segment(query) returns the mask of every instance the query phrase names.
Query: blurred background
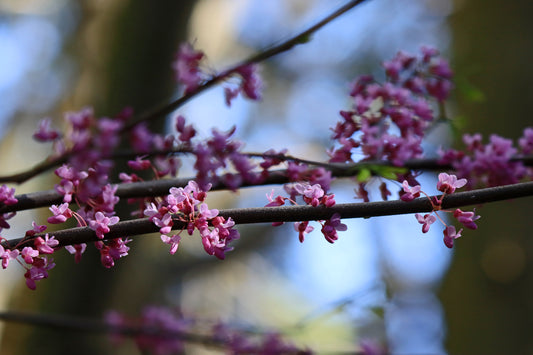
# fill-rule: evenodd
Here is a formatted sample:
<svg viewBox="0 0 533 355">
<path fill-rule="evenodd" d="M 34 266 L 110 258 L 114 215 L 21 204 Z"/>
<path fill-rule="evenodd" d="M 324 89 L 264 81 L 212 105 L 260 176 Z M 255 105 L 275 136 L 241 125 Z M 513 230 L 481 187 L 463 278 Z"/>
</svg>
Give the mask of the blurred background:
<svg viewBox="0 0 533 355">
<path fill-rule="evenodd" d="M 533 277 L 530 198 L 482 206 L 478 231 L 465 233 L 452 252 L 443 246 L 440 229 L 423 236 L 413 215 L 344 221 L 349 227 L 333 246 L 318 233 L 311 233 L 301 245 L 290 223 L 275 229 L 264 225 L 238 227 L 242 237 L 224 263 L 204 254 L 198 238 L 187 239 L 173 257 L 157 237 L 135 238 L 129 255 L 110 270 L 104 269 L 91 247 L 78 266 L 67 252 L 56 253 L 56 267 L 34 292 L 25 288 L 22 268 L 11 267 L 0 273 L 2 309 L 97 318 L 110 308 L 131 315 L 139 314 L 146 305 L 177 307 L 188 315 L 228 321 L 239 327 L 282 330 L 292 342 L 326 353 L 356 351 L 361 342 L 374 342 L 398 354 L 533 354 Z M 48 152 L 30 138 L 40 118 L 49 117 L 60 127 L 63 113 L 92 105 L 97 116 L 112 116 L 129 105 L 139 114 L 180 94 L 173 80 L 171 64 L 179 44 L 188 39 L 207 54 L 210 68 L 222 69 L 261 49 L 296 34 L 345 2 L 327 0 L 256 0 L 138 1 L 0 0 L 0 125 L 2 174 L 21 171 L 45 158 Z M 260 65 L 265 87 L 261 103 L 238 99 L 227 109 L 220 87 L 206 92 L 169 117 L 183 114 L 205 136 L 214 125 L 224 131 L 236 124 L 238 138 L 246 142 L 247 151 L 288 148 L 291 154 L 317 160 L 326 160 L 325 148 L 329 148 L 329 128 L 335 124 L 340 110 L 349 108 L 348 83 L 365 72 L 382 77 L 379 63 L 401 50 L 415 53 L 422 44 L 436 46 L 451 62 L 456 75 L 456 91 L 447 111 L 464 133 L 498 134 L 517 140 L 525 126 L 531 125 L 533 41 L 532 4 L 524 0 L 509 2 L 493 0 L 369 0 L 315 34 L 310 42 Z M 137 353 L 131 341 L 115 349 L 105 336 L 62 332 L 24 325 L 2 324 L 0 354 L 52 354 Z M 210 206 L 217 208 L 263 206 L 272 187 L 241 190 L 238 194 L 213 193 Z M 18 214 L 2 238 L 21 236 L 33 220 L 44 221 L 50 212 L 44 209 Z M 459 143 L 448 127 L 440 127 L 430 138 L 425 151 L 434 152 L 439 146 Z M 49 189 L 56 181 L 50 172 L 17 187 L 17 193 Z M 339 180 L 332 186 L 339 202 L 354 202 L 353 182 Z M 191 346 L 186 353 L 203 354 L 208 350 Z M 422 184 L 433 185 L 435 178 L 427 173 Z M 192 176 L 192 170 L 185 164 L 180 176 Z M 164 122 L 153 124 L 164 130 Z"/>
</svg>

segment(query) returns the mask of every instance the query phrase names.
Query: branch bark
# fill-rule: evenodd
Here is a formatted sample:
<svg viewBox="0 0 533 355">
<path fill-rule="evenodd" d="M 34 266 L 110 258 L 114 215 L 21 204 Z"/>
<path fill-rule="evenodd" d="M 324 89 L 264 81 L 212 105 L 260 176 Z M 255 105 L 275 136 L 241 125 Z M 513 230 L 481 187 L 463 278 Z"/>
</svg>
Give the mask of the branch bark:
<svg viewBox="0 0 533 355">
<path fill-rule="evenodd" d="M 241 208 L 221 210 L 218 214 L 226 219 L 230 217 L 238 224 L 308 221 L 329 219 L 333 214 L 337 213 L 343 218 L 366 218 L 382 216 L 428 212 L 432 211 L 432 206 L 428 198 L 422 197 L 409 202 L 399 200 L 361 203 L 338 204 L 330 208 L 323 207 L 301 206 L 260 207 L 252 208 Z M 442 205 L 443 209 L 456 208 L 529 196 L 533 196 L 533 181 L 518 184 L 467 191 L 445 196 Z M 159 228 L 152 223 L 148 218 L 120 222 L 110 227 L 110 232 L 105 235 L 105 240 L 123 237 L 129 237 L 151 233 L 158 232 Z M 88 227 L 79 227 L 59 231 L 52 233 L 59 242 L 59 247 L 68 245 L 99 241 L 93 230 Z M 21 249 L 25 246 L 33 246 L 33 238 L 21 238 L 8 240 L 2 243 L 5 247 L 12 246 Z M 176 218 L 173 229 L 183 229 L 187 227 L 185 223 Z"/>
</svg>

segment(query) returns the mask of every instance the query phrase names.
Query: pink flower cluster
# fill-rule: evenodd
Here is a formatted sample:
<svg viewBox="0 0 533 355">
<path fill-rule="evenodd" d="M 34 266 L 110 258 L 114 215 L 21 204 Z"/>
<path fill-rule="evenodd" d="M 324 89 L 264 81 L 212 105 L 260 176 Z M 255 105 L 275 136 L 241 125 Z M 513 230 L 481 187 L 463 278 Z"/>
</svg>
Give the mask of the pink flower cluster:
<svg viewBox="0 0 533 355">
<path fill-rule="evenodd" d="M 0 205 L 14 205 L 19 201 L 15 197 L 15 189 L 7 187 L 5 184 L 0 187 Z M 7 221 L 15 216 L 17 212 L 11 212 L 9 213 L 0 213 L 0 233 L 4 229 L 8 229 L 11 227 Z"/>
<path fill-rule="evenodd" d="M 205 58 L 205 54 L 201 51 L 195 50 L 190 43 L 182 43 L 177 53 L 176 58 L 172 65 L 175 75 L 177 81 L 185 87 L 184 91 L 185 95 L 192 93 L 200 87 L 209 77 L 201 68 L 201 61 Z M 257 100 L 261 99 L 262 81 L 257 71 L 259 67 L 255 64 L 242 65 L 220 74 L 219 77 L 224 78 L 229 77 L 234 74 L 238 75 L 241 79 L 239 85 L 235 87 L 224 87 L 225 103 L 231 107 L 231 102 L 240 94 L 252 100 Z"/>
<path fill-rule="evenodd" d="M 408 202 L 419 197 L 422 192 L 429 198 L 434 210 L 430 213 L 422 215 L 417 213 L 415 217 L 422 226 L 422 232 L 427 234 L 431 225 L 439 219 L 445 226 L 444 235 L 444 243 L 449 248 L 453 248 L 454 240 L 460 237 L 463 229 L 458 230 L 452 225 L 447 225 L 440 217 L 436 211 L 441 211 L 442 201 L 447 194 L 453 194 L 457 188 L 462 188 L 467 184 L 467 180 L 463 178 L 459 179 L 454 175 L 450 175 L 446 173 L 440 173 L 438 177 L 437 189 L 443 193 L 438 199 L 434 200 L 430 198 L 421 189 L 420 185 L 411 187 L 407 181 L 402 183 L 403 190 L 400 194 L 402 200 Z M 453 213 L 454 218 L 465 227 L 473 230 L 478 229 L 475 221 L 481 217 L 475 214 L 475 210 L 472 212 L 469 211 L 465 212 L 460 209 L 456 209 Z"/>
<path fill-rule="evenodd" d="M 173 254 L 177 251 L 181 238 L 180 233 L 186 229 L 188 234 L 192 235 L 195 230 L 199 231 L 205 251 L 210 255 L 213 255 L 220 259 L 225 259 L 225 253 L 234 249 L 228 244 L 239 238 L 239 232 L 232 228 L 235 224 L 231 218 L 226 219 L 218 215 L 219 211 L 215 209 L 210 210 L 204 201 L 207 195 L 198 185 L 195 181 L 190 181 L 185 188 L 178 188 L 174 187 L 170 189 L 170 194 L 156 204 L 152 203 L 148 205 L 144 211 L 144 215 L 148 217 L 156 226 L 160 228 L 161 238 L 164 243 L 170 245 L 170 253 Z M 166 235 L 172 231 L 175 220 L 187 224 L 184 228 L 177 233 L 170 236 Z"/>
<path fill-rule="evenodd" d="M 306 182 L 287 183 L 284 187 L 290 197 L 283 197 L 279 195 L 273 198 L 273 190 L 270 195 L 266 194 L 269 202 L 265 207 L 282 206 L 287 201 L 293 204 L 297 204 L 296 200 L 299 195 L 306 204 L 315 207 L 319 206 L 330 207 L 334 206 L 336 202 L 334 198 L 334 194 L 326 194 L 321 185 L 317 183 L 312 185 Z M 337 231 L 343 231 L 347 230 L 346 225 L 341 223 L 339 214 L 335 212 L 330 219 L 322 221 L 318 221 L 322 226 L 321 231 L 327 241 L 333 244 L 338 238 Z M 300 243 L 304 241 L 305 235 L 313 231 L 314 227 L 310 226 L 308 221 L 294 222 L 294 228 L 299 234 Z M 283 224 L 283 222 L 276 222 L 272 225 L 277 226 Z"/>
<path fill-rule="evenodd" d="M 352 85 L 350 94 L 353 98 L 353 110 L 340 112 L 343 121 L 337 123 L 333 130 L 333 138 L 339 145 L 328 152 L 332 162 L 351 162 L 355 148 L 360 148 L 363 160 L 385 160 L 399 166 L 408 159 L 420 157 L 422 153 L 421 143 L 426 130 L 435 119 L 428 97 L 432 97 L 439 101 L 443 101 L 447 98 L 452 85 L 450 80 L 452 73 L 446 61 L 438 56 L 438 51 L 423 46 L 420 57 L 400 52 L 390 61 L 385 62 L 386 82 L 382 84 L 377 82 L 371 75 L 360 76 Z"/>
<path fill-rule="evenodd" d="M 428 128 L 434 123 L 436 119 L 430 99 L 440 102 L 446 100 L 452 87 L 451 80 L 452 72 L 447 62 L 439 56 L 438 51 L 432 48 L 422 47 L 418 56 L 400 52 L 392 59 L 383 63 L 386 79 L 382 84 L 369 75 L 360 76 L 351 85 L 350 95 L 353 99 L 352 110 L 339 112 L 342 118 L 333 129 L 332 138 L 336 144 L 327 152 L 331 162 L 353 162 L 355 154 L 359 161 L 385 161 L 400 167 L 407 159 L 421 158 L 423 154 L 422 142 Z M 368 193 L 365 181 L 361 181 L 356 192 L 359 197 L 368 202 Z M 381 185 L 381 193 L 385 200 L 391 193 L 385 185 Z M 410 180 L 409 176 L 400 176 L 397 181 Z"/>
<path fill-rule="evenodd" d="M 466 147 L 466 151 L 459 151 L 454 149 L 440 150 L 440 163 L 445 164 L 451 164 L 458 176 L 468 179 L 468 187 L 473 188 L 480 186 L 499 186 L 517 183 L 525 179 L 533 180 L 533 168 L 525 166 L 523 162 L 517 159 L 521 156 L 525 156 L 533 153 L 533 128 L 529 127 L 524 130 L 523 135 L 518 141 L 518 147 L 515 147 L 512 140 L 503 138 L 494 134 L 490 136 L 488 144 L 483 144 L 481 134 L 470 135 L 466 134 L 463 137 L 463 141 Z"/>
<path fill-rule="evenodd" d="M 24 275 L 27 287 L 32 290 L 36 290 L 36 282 L 48 277 L 48 270 L 52 269 L 55 265 L 52 258 L 48 258 L 46 255 L 52 254 L 59 243 L 54 236 L 50 237 L 47 233 L 44 237 L 36 237 L 33 241 L 33 247 L 26 246 L 20 250 L 15 247 L 11 248 L 7 247 L 9 241 L 5 241 L 6 247 L 0 244 L 0 257 L 3 270 L 7 268 L 11 260 L 17 260 L 19 264 L 23 266 L 26 271 Z M 32 236 L 45 230 L 47 226 L 41 226 L 33 222 L 33 229 L 26 232 L 26 236 Z"/>
<path fill-rule="evenodd" d="M 139 318 L 127 317 L 115 311 L 108 312 L 105 316 L 106 323 L 111 327 L 112 341 L 118 345 L 125 340 L 123 334 L 135 333 L 134 341 L 141 352 L 162 355 L 183 353 L 185 345 L 189 340 L 196 338 L 194 334 L 199 334 L 197 328 L 202 328 L 201 337 L 205 339 L 205 343 L 211 344 L 225 350 L 229 354 L 312 354 L 309 350 L 300 349 L 286 342 L 279 333 L 249 334 L 233 328 L 228 324 L 220 322 L 209 322 L 205 320 L 199 321 L 197 319 L 184 317 L 179 311 L 160 307 L 146 307 Z"/>
</svg>

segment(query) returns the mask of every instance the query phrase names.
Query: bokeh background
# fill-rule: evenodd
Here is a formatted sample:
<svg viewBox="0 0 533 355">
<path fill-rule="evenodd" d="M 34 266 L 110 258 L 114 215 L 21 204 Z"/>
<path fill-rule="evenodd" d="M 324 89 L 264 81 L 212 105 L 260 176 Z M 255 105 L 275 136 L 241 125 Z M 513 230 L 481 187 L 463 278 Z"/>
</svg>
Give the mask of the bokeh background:
<svg viewBox="0 0 533 355">
<path fill-rule="evenodd" d="M 304 344 L 323 353 L 354 352 L 362 341 L 386 345 L 393 354 L 533 354 L 533 242 L 531 234 L 531 198 L 485 205 L 477 211 L 482 215 L 477 232 L 467 232 L 452 252 L 443 246 L 441 234 L 422 235 L 413 216 L 389 217 L 346 221 L 349 227 L 332 246 L 318 234 L 311 234 L 302 245 L 290 224 L 276 229 L 263 225 L 239 227 L 242 237 L 224 263 L 204 255 L 198 239 L 187 240 L 173 257 L 157 237 L 135 238 L 130 254 L 109 271 L 101 267 L 98 255 L 90 250 L 78 266 L 66 252 L 56 255 L 57 266 L 35 292 L 25 288 L 21 270 L 11 267 L 0 274 L 0 302 L 2 309 L 98 318 L 110 308 L 135 316 L 147 305 L 177 307 L 187 314 L 228 321 L 242 328 L 281 329 L 294 344 Z M 138 1 L 0 0 L 0 163 L 2 174 L 22 170 L 45 158 L 47 151 L 29 139 L 40 118 L 51 117 L 60 126 L 63 112 L 92 106 L 98 116 L 112 116 L 128 105 L 140 113 L 179 95 L 170 65 L 180 42 L 188 40 L 206 52 L 211 68 L 222 69 L 252 53 L 297 33 L 344 2 L 326 0 L 256 0 Z M 533 5 L 527 1 L 469 0 L 370 0 L 318 32 L 310 42 L 260 65 L 266 88 L 261 103 L 238 99 L 227 109 L 220 88 L 212 89 L 178 110 L 205 135 L 214 125 L 223 131 L 237 124 L 237 135 L 250 151 L 288 148 L 292 154 L 318 160 L 328 159 L 324 149 L 329 147 L 329 128 L 335 124 L 339 110 L 349 108 L 347 83 L 365 72 L 381 76 L 379 63 L 401 49 L 414 53 L 423 44 L 436 46 L 451 62 L 456 75 L 456 92 L 447 110 L 461 132 L 497 133 L 508 138 L 518 139 L 524 127 L 532 125 L 533 85 L 533 26 L 530 21 Z M 116 349 L 103 335 L 73 333 L 13 324 L 2 324 L 0 354 L 52 354 L 137 353 L 131 341 Z M 270 187 L 241 190 L 238 194 L 212 193 L 212 207 L 263 206 Z M 49 213 L 46 209 L 17 214 L 12 228 L 1 234 L 5 239 L 23 234 L 32 219 L 43 221 Z M 449 127 L 441 127 L 430 137 L 426 150 L 434 152 L 438 146 L 459 143 Z M 50 173 L 17 187 L 17 193 L 48 189 L 56 182 Z M 339 180 L 333 187 L 339 202 L 354 202 L 353 182 Z M 207 353 L 203 347 L 189 347 L 187 353 Z M 433 184 L 436 178 L 426 173 L 424 184 Z M 193 172 L 185 163 L 181 175 L 190 176 Z M 169 126 L 163 122 L 153 124 L 162 131 Z"/>
</svg>

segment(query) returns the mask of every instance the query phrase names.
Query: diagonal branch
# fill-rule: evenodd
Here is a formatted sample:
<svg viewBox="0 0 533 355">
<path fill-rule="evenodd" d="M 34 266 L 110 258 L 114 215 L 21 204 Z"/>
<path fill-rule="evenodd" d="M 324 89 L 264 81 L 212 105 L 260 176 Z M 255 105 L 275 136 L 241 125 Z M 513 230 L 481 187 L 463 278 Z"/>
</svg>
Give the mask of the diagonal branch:
<svg viewBox="0 0 533 355">
<path fill-rule="evenodd" d="M 130 119 L 124 126 L 121 131 L 123 133 L 127 132 L 139 123 L 156 119 L 166 116 L 199 94 L 214 86 L 230 76 L 237 70 L 243 66 L 264 61 L 274 56 L 292 49 L 295 45 L 306 43 L 311 35 L 326 25 L 366 0 L 352 0 L 347 3 L 309 28 L 279 44 L 266 49 L 246 59 L 206 81 L 195 90 L 171 102 L 160 106 L 138 116 Z M 34 166 L 22 172 L 4 176 L 0 176 L 0 183 L 6 183 L 10 182 L 20 184 L 46 171 L 65 163 L 71 155 L 70 151 L 58 157 L 50 157 Z"/>
<path fill-rule="evenodd" d="M 261 62 L 291 49 L 297 45 L 308 42 L 310 36 L 317 31 L 326 25 L 366 0 L 352 0 L 347 3 L 309 28 L 279 44 L 264 50 L 244 60 L 231 68 L 220 73 L 204 83 L 196 89 L 172 102 L 150 111 L 132 119 L 124 126 L 123 130 L 129 130 L 138 123 L 159 118 L 171 113 L 197 95 L 222 81 L 232 74 L 238 69 L 247 65 Z"/>
</svg>

